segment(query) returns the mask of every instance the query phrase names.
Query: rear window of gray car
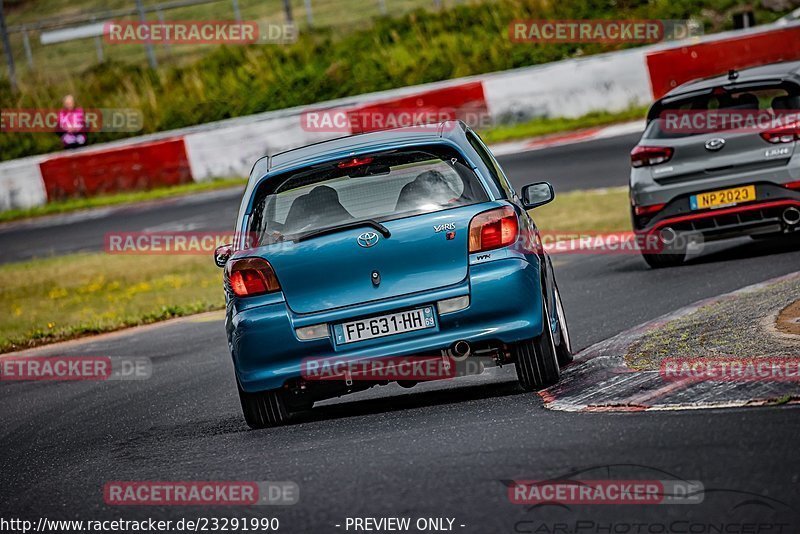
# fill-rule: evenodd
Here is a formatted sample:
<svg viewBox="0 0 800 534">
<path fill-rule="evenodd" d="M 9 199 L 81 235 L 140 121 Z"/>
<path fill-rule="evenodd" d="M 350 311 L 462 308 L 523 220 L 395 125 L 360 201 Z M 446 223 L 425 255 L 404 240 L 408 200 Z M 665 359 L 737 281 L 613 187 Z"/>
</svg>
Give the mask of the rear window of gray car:
<svg viewBox="0 0 800 534">
<path fill-rule="evenodd" d="M 673 131 L 665 131 L 664 122 L 660 117 L 664 112 L 678 110 L 678 111 L 695 112 L 723 110 L 738 111 L 766 111 L 770 113 L 779 113 L 798 112 L 800 108 L 800 88 L 792 84 L 772 85 L 762 86 L 752 86 L 736 89 L 714 88 L 702 93 L 682 98 L 671 99 L 667 102 L 661 101 L 653 106 L 648 115 L 648 125 L 643 135 L 643 139 L 664 139 L 686 137 L 696 134 Z"/>
</svg>

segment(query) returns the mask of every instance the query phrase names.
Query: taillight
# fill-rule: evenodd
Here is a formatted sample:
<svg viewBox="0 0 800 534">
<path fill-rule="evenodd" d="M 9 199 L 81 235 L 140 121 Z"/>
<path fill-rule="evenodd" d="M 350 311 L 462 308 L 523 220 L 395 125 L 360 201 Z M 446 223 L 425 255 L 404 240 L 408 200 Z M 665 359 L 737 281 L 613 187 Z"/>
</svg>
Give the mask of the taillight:
<svg viewBox="0 0 800 534">
<path fill-rule="evenodd" d="M 634 211 L 635 215 L 640 216 L 644 216 L 653 214 L 663 209 L 667 205 L 664 203 L 659 204 L 647 205 L 642 205 L 634 206 Z"/>
<path fill-rule="evenodd" d="M 517 239 L 519 231 L 519 225 L 517 216 L 513 208 L 509 206 L 493 209 L 476 215 L 469 224 L 469 252 L 474 253 L 503 247 L 513 244 Z"/>
<path fill-rule="evenodd" d="M 234 294 L 239 297 L 247 297 L 279 291 L 280 287 L 279 283 L 272 267 L 267 261 L 261 258 L 244 258 L 228 261 L 225 273 Z"/>
<path fill-rule="evenodd" d="M 657 165 L 669 161 L 674 153 L 674 149 L 669 147 L 635 146 L 630 153 L 632 167 L 636 168 Z"/>
<path fill-rule="evenodd" d="M 372 162 L 374 158 L 370 157 L 365 157 L 361 158 L 355 157 L 354 158 L 338 163 L 337 167 L 341 169 L 352 168 L 367 165 Z"/>
<path fill-rule="evenodd" d="M 784 184 L 785 187 L 791 189 L 796 190 L 800 190 L 800 181 L 794 181 L 796 182 L 791 182 Z"/>
<path fill-rule="evenodd" d="M 773 144 L 790 143 L 794 141 L 800 140 L 800 124 L 793 124 L 766 131 L 760 133 L 760 136 L 766 141 Z"/>
</svg>

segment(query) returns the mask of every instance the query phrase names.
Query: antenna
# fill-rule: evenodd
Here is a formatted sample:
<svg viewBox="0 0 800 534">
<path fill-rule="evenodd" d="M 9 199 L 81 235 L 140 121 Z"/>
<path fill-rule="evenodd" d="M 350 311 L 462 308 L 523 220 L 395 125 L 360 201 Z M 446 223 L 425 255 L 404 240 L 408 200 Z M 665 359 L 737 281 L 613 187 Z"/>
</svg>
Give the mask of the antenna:
<svg viewBox="0 0 800 534">
<path fill-rule="evenodd" d="M 739 73 L 738 71 L 734 69 L 730 69 L 728 72 L 728 78 L 730 81 L 734 81 L 739 77 Z"/>
</svg>

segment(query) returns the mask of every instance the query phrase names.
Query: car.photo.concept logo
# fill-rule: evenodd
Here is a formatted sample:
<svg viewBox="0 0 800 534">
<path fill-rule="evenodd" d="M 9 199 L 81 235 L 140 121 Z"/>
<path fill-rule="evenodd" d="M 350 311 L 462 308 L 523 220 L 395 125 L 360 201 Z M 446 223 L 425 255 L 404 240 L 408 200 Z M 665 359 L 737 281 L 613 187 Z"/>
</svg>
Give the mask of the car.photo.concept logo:
<svg viewBox="0 0 800 534">
<path fill-rule="evenodd" d="M 525 512 L 514 522 L 511 531 L 520 534 L 606 534 L 610 533 L 645 534 L 735 533 L 740 534 L 790 534 L 792 521 L 797 520 L 797 512 L 781 499 L 740 489 L 713 485 L 701 480 L 684 479 L 663 469 L 630 463 L 601 465 L 578 469 L 548 479 L 534 480 L 502 480 L 508 501 Z"/>
</svg>

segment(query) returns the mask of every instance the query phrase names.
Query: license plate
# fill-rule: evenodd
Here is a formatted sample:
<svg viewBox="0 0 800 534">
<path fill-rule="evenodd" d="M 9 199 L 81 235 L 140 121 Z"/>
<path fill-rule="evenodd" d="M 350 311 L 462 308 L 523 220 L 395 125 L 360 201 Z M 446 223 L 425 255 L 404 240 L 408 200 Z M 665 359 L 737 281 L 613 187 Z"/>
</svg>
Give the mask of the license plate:
<svg viewBox="0 0 800 534">
<path fill-rule="evenodd" d="M 743 202 L 751 201 L 756 199 L 756 190 L 754 185 L 753 185 L 720 190 L 694 195 L 690 197 L 690 205 L 692 210 L 715 208 L 730 206 Z"/>
<path fill-rule="evenodd" d="M 334 325 L 334 333 L 337 344 L 342 344 L 430 328 L 435 327 L 435 323 L 432 306 L 416 309 L 344 323 Z"/>
</svg>

